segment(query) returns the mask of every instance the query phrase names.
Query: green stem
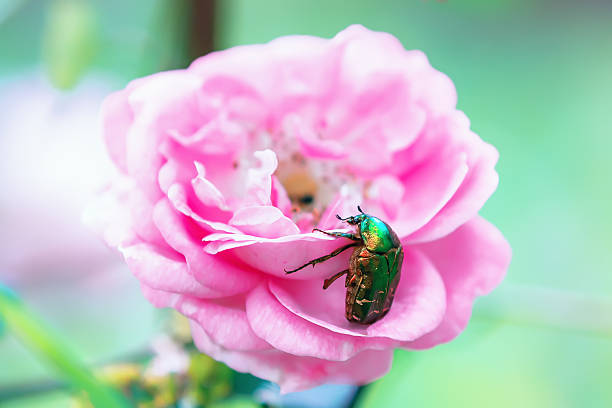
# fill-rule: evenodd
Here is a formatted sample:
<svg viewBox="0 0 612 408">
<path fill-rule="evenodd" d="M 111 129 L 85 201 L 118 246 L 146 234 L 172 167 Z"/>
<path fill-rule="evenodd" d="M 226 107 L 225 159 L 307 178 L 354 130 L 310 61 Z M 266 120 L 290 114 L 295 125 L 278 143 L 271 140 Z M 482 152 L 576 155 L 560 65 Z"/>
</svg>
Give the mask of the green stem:
<svg viewBox="0 0 612 408">
<path fill-rule="evenodd" d="M 30 313 L 16 295 L 0 284 L 0 319 L 4 321 L 7 331 L 12 333 L 33 351 L 48 363 L 71 385 L 74 390 L 81 390 L 85 392 L 92 403 L 95 407 L 129 407 L 130 405 L 124 397 L 116 390 L 100 382 L 88 368 L 71 352 L 70 347 L 56 336 Z"/>
</svg>

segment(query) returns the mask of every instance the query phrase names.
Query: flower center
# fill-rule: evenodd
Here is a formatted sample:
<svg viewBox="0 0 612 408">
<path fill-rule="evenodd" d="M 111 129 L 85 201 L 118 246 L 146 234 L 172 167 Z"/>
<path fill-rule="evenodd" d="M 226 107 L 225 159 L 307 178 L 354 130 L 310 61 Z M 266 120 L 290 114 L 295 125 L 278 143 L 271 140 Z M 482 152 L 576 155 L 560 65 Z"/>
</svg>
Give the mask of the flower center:
<svg viewBox="0 0 612 408">
<path fill-rule="evenodd" d="M 339 195 L 344 196 L 346 200 L 360 202 L 363 189 L 363 183 L 347 171 L 337 161 L 329 160 L 321 160 L 304 157 L 301 153 L 293 152 L 287 155 L 282 152 L 276 151 L 279 160 L 279 164 L 275 174 L 285 189 L 292 205 L 292 217 L 296 223 L 301 224 L 306 216 L 312 218 L 312 226 L 305 226 L 306 229 L 316 225 L 329 204 Z"/>
</svg>

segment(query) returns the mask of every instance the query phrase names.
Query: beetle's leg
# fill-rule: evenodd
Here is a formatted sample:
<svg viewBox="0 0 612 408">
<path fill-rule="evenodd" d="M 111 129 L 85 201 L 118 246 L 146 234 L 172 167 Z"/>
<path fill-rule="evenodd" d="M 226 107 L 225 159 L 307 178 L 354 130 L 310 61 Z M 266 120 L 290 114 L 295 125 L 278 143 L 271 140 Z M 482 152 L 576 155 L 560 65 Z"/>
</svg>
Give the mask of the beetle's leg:
<svg viewBox="0 0 612 408">
<path fill-rule="evenodd" d="M 347 278 L 345 282 L 345 287 L 347 287 L 353 285 L 356 281 L 358 276 L 357 274 L 353 274 L 349 279 L 348 275 Z"/>
<path fill-rule="evenodd" d="M 317 258 L 310 261 L 296 269 L 287 271 L 287 270 L 284 271 L 288 274 L 296 272 L 304 268 L 309 265 L 314 265 L 325 261 L 329 259 L 338 255 L 347 249 L 360 245 L 360 243 L 352 243 L 341 247 L 335 250 L 328 255 Z"/>
<path fill-rule="evenodd" d="M 321 230 L 317 228 L 314 228 L 313 231 L 318 231 L 324 233 L 324 234 L 336 237 L 342 237 L 350 239 L 354 241 L 362 241 L 361 237 L 355 235 L 350 233 L 333 232 Z"/>
<path fill-rule="evenodd" d="M 349 272 L 349 268 L 338 273 L 327 279 L 325 279 L 323 287 L 323 289 L 327 289 L 333 282 L 345 274 Z"/>
</svg>

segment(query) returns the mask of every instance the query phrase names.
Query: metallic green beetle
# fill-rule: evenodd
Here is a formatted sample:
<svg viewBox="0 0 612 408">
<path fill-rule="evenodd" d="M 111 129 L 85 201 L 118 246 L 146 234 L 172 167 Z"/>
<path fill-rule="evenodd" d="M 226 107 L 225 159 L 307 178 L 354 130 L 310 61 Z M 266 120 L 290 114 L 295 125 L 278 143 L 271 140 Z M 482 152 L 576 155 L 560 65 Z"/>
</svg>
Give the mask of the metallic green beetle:
<svg viewBox="0 0 612 408">
<path fill-rule="evenodd" d="M 356 242 L 348 244 L 337 249 L 330 254 L 310 261 L 296 269 L 284 272 L 288 274 L 296 272 L 308 266 L 323 262 L 350 248 L 354 248 L 349 263 L 349 268 L 334 275 L 324 281 L 323 289 L 327 289 L 336 279 L 346 274 L 345 287 L 347 288 L 345 304 L 346 308 L 345 315 L 348 321 L 364 324 L 370 324 L 382 318 L 390 309 L 400 277 L 404 253 L 400 241 L 396 234 L 388 224 L 376 217 L 364 213 L 358 205 L 360 214 L 343 219 L 337 214 L 337 218 L 357 227 L 356 234 L 316 230 L 331 236 L 348 238 Z"/>
</svg>

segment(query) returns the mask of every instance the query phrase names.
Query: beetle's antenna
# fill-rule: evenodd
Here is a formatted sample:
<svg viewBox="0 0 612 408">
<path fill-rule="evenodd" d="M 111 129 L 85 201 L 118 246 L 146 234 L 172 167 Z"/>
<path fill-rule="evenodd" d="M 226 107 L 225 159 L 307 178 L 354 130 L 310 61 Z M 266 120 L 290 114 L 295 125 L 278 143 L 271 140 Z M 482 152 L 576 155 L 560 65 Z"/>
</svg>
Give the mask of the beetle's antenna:
<svg viewBox="0 0 612 408">
<path fill-rule="evenodd" d="M 359 205 L 357 207 L 360 213 L 365 214 Z"/>
<path fill-rule="evenodd" d="M 351 217 L 343 218 L 345 219 L 341 218 L 338 214 L 336 214 L 336 218 L 342 221 L 345 221 L 349 219 Z"/>
</svg>

